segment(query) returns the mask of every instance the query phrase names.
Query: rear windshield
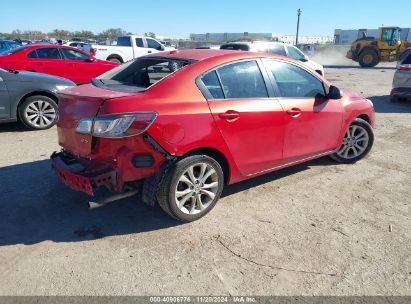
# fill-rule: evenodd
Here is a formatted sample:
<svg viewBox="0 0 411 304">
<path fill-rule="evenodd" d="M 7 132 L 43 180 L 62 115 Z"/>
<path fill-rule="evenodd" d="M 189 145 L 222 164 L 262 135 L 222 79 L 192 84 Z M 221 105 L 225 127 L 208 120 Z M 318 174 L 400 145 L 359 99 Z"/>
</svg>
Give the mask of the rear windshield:
<svg viewBox="0 0 411 304">
<path fill-rule="evenodd" d="M 408 51 L 406 55 L 404 57 L 403 55 L 402 64 L 411 64 L 411 51 Z"/>
<path fill-rule="evenodd" d="M 92 80 L 93 85 L 98 87 L 116 91 L 127 92 L 139 92 L 144 91 L 149 87 L 160 81 L 168 75 L 177 71 L 193 62 L 192 60 L 188 60 L 178 59 L 145 57 L 128 62 L 113 69 Z"/>
<path fill-rule="evenodd" d="M 2 55 L 10 55 L 16 53 L 25 49 L 29 46 L 26 45 L 25 46 L 21 46 L 10 50 L 5 51 L 0 53 Z"/>
<path fill-rule="evenodd" d="M 220 47 L 220 49 L 229 50 L 235 50 L 248 51 L 250 50 L 250 46 L 245 44 L 225 44 Z"/>
</svg>

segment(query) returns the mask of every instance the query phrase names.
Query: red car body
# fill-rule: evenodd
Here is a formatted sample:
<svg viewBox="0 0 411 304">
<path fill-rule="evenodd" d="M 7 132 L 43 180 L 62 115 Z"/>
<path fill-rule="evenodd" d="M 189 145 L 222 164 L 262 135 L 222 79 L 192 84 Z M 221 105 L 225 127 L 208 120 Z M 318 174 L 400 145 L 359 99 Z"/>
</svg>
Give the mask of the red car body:
<svg viewBox="0 0 411 304">
<path fill-rule="evenodd" d="M 232 51 L 202 50 L 188 50 L 154 54 L 149 57 L 180 58 L 189 59 L 195 62 L 170 75 L 143 92 L 134 93 L 113 91 L 97 87 L 91 84 L 67 90 L 60 94 L 60 119 L 57 125 L 59 142 L 63 149 L 63 153 L 53 155 L 53 166 L 64 183 L 76 190 L 92 195 L 95 189 L 103 184 L 115 192 L 123 192 L 127 184 L 146 179 L 154 175 L 169 159 L 178 158 L 197 153 L 206 154 L 218 160 L 225 174 L 225 183 L 230 184 L 295 164 L 332 153 L 340 147 L 346 130 L 353 120 L 360 117 L 374 126 L 374 112 L 371 102 L 356 94 L 345 92 L 339 100 L 330 100 L 323 98 L 279 98 L 273 93 L 267 98 L 218 100 L 214 102 L 206 99 L 196 82 L 199 76 L 219 66 L 244 60 L 276 60 L 292 64 L 307 70 L 307 68 L 290 59 L 268 54 Z M 144 133 L 136 136 L 117 138 L 98 138 L 88 134 L 79 134 L 75 129 L 83 117 L 104 117 L 115 113 L 140 113 L 155 112 L 156 118 Z M 135 156 L 149 154 L 153 160 L 151 167 L 138 168 L 132 163 Z M 71 162 L 80 162 L 86 170 L 80 173 L 67 166 Z M 308 71 L 326 85 L 330 86 L 329 82 L 313 71 Z"/>
<path fill-rule="evenodd" d="M 24 46 L 0 55 L 0 67 L 6 69 L 36 72 L 58 76 L 69 79 L 77 84 L 82 84 L 89 83 L 91 79 L 96 77 L 117 66 L 117 63 L 110 62 L 96 59 L 88 54 L 76 48 L 51 44 L 37 44 Z M 67 50 L 79 56 L 68 57 L 63 50 Z M 46 56 L 49 54 L 53 54 L 52 58 Z M 40 52 L 45 56 L 37 56 Z M 49 53 L 44 50 L 51 50 Z"/>
</svg>

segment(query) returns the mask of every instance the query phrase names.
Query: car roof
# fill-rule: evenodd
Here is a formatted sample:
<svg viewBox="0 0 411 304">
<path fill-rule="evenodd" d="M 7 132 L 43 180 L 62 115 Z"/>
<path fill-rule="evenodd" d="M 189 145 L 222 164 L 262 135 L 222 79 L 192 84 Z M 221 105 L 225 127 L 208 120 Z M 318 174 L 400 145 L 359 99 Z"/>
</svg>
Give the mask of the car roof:
<svg viewBox="0 0 411 304">
<path fill-rule="evenodd" d="M 202 61 L 212 58 L 221 58 L 223 57 L 228 60 L 235 60 L 244 58 L 261 58 L 265 57 L 280 58 L 288 58 L 283 56 L 274 54 L 252 52 L 246 51 L 230 50 L 208 49 L 188 49 L 186 50 L 176 50 L 156 53 L 145 56 L 141 58 L 148 57 L 158 57 L 176 59 Z"/>
<path fill-rule="evenodd" d="M 235 41 L 233 42 L 229 42 L 222 45 L 228 45 L 232 44 L 237 45 L 247 45 L 260 44 L 277 45 L 291 45 L 286 43 L 275 41 Z"/>
</svg>

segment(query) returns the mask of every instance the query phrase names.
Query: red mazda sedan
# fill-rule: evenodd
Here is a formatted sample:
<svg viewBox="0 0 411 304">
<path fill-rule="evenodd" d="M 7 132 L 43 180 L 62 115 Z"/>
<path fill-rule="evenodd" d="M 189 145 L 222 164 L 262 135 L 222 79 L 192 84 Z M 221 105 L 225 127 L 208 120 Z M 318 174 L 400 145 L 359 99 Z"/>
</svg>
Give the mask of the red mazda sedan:
<svg viewBox="0 0 411 304">
<path fill-rule="evenodd" d="M 61 95 L 58 129 L 59 143 L 63 148 L 61 152 L 52 154 L 52 165 L 60 178 L 67 186 L 92 196 L 104 189 L 111 190 L 110 196 L 91 201 L 90 207 L 100 206 L 116 199 L 140 192 L 143 201 L 151 205 L 157 202 L 166 213 L 182 221 L 193 221 L 205 215 L 216 205 L 224 186 L 309 160 L 327 155 L 340 163 L 354 163 L 367 155 L 373 144 L 374 109 L 371 102 L 355 93 L 340 90 L 309 68 L 291 59 L 274 55 L 233 51 L 207 50 L 188 50 L 165 52 L 146 56 L 120 66 L 94 79 L 91 84 L 65 90 Z"/>
<path fill-rule="evenodd" d="M 0 68 L 25 71 L 38 72 L 58 76 L 69 79 L 77 84 L 89 83 L 91 79 L 112 69 L 118 65 L 117 63 L 99 60 L 76 48 L 51 44 L 38 44 L 36 45 L 26 45 L 0 54 Z"/>
</svg>

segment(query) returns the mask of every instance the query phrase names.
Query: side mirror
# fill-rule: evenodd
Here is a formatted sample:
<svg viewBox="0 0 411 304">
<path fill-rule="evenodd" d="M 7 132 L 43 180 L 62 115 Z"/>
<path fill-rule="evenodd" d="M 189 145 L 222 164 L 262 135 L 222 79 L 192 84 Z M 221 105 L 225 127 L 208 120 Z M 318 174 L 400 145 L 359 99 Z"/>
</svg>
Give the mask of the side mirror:
<svg viewBox="0 0 411 304">
<path fill-rule="evenodd" d="M 340 89 L 333 85 L 332 84 L 329 88 L 329 91 L 326 97 L 329 99 L 335 99 L 335 100 L 343 98 L 342 97 L 342 93 Z"/>
<path fill-rule="evenodd" d="M 299 60 L 302 62 L 308 62 L 309 61 L 309 57 L 307 56 L 305 56 Z"/>
<path fill-rule="evenodd" d="M 84 61 L 89 62 L 94 62 L 97 60 L 95 58 L 91 57 L 90 57 Z"/>
<path fill-rule="evenodd" d="M 162 51 L 166 50 L 165 49 L 165 46 L 163 45 L 161 45 L 159 50 Z"/>
</svg>

